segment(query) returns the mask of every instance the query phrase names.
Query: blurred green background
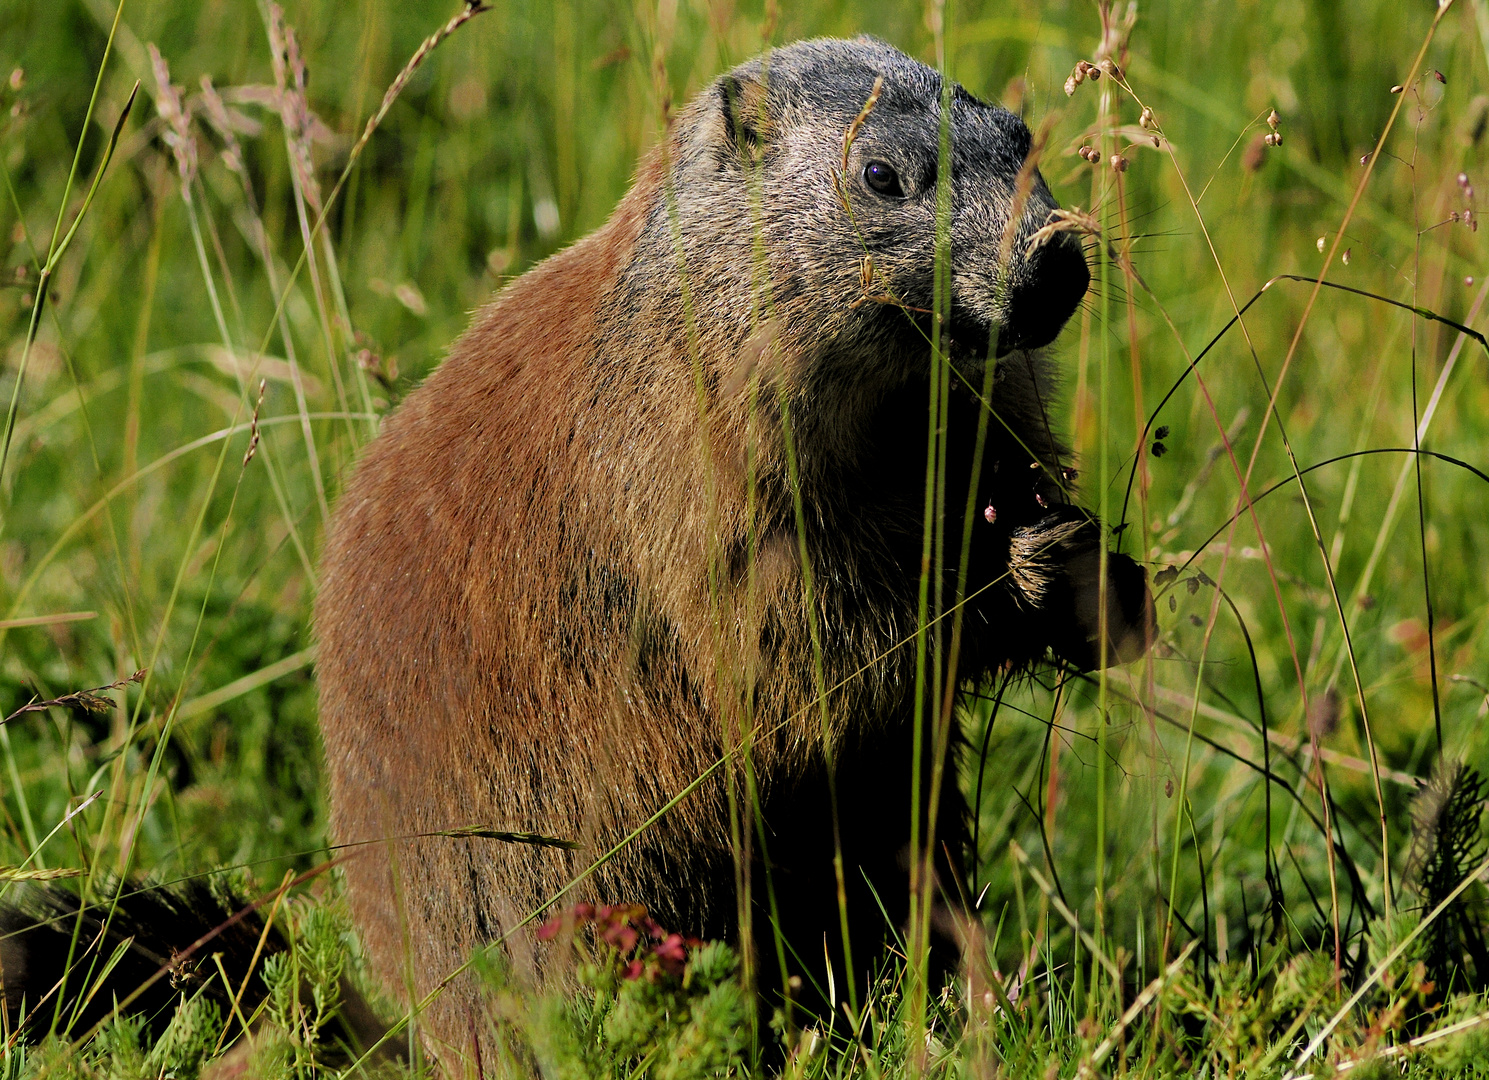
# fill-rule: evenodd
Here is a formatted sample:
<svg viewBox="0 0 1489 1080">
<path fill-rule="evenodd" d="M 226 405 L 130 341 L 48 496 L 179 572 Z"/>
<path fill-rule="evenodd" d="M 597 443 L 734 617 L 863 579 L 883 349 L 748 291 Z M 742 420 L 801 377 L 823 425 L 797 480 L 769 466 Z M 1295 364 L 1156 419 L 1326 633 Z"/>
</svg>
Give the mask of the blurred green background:
<svg viewBox="0 0 1489 1080">
<path fill-rule="evenodd" d="M 327 220 L 336 265 L 299 275 L 283 312 L 311 414 L 353 414 L 311 421 L 311 463 L 258 236 L 267 238 L 280 288 L 303 250 L 294 179 L 273 88 L 266 8 L 245 2 L 126 3 L 91 128 L 81 130 L 114 11 L 106 2 L 3 3 L 0 110 L 0 394 L 14 388 L 35 284 L 79 134 L 86 134 L 69 222 L 135 78 L 142 93 L 100 190 L 57 274 L 23 387 L 0 513 L 0 616 L 93 612 L 96 617 L 4 632 L 0 696 L 9 707 L 153 670 L 111 713 L 30 713 L 0 729 L 0 862 L 19 863 L 87 791 L 109 792 L 39 851 L 41 864 L 125 866 L 166 877 L 250 862 L 266 880 L 318 859 L 325 840 L 308 620 L 324 511 L 381 414 L 435 365 L 477 307 L 514 275 L 604 221 L 661 128 L 658 57 L 677 101 L 764 45 L 814 35 L 871 33 L 935 63 L 934 9 L 918 3 L 499 3 L 440 44 L 393 105 Z M 1332 279 L 1464 321 L 1486 278 L 1481 234 L 1451 213 L 1477 212 L 1488 107 L 1489 11 L 1482 0 L 1454 4 L 1426 53 L 1422 80 L 1395 97 L 1436 11 L 1421 0 L 1195 0 L 1134 6 L 1126 80 L 1160 123 L 1174 157 L 1147 144 L 1131 97 L 1116 103 L 1131 164 L 1121 187 L 1073 153 L 1095 130 L 1101 85 L 1061 89 L 1077 59 L 1094 57 L 1102 30 L 1094 2 L 952 3 L 946 64 L 969 89 L 1053 127 L 1042 170 L 1064 205 L 1097 206 L 1151 294 L 1116 266 L 1054 348 L 1067 380 L 1059 409 L 1080 453 L 1086 501 L 1099 504 L 1104 441 L 1113 519 L 1136 452 L 1152 486 L 1134 501 L 1123 543 L 1157 570 L 1188 560 L 1234 508 L 1238 488 L 1214 417 L 1246 461 L 1298 320 L 1309 289 L 1280 283 L 1247 314 L 1249 338 L 1232 331 L 1200 367 L 1215 411 L 1190 379 L 1163 412 L 1165 455 L 1139 440 L 1143 419 L 1196 353 L 1273 274 L 1316 274 L 1394 106 L 1403 108 L 1328 274 Z M 1422 464 L 1423 529 L 1414 472 L 1388 515 L 1406 457 L 1382 453 L 1325 466 L 1306 477 L 1313 510 L 1333 563 L 1381 762 L 1397 873 L 1406 860 L 1408 781 L 1437 760 L 1422 564 L 1428 558 L 1444 753 L 1487 763 L 1485 481 L 1440 460 Z M 1336 803 L 1341 849 L 1357 862 L 1370 903 L 1381 904 L 1380 831 L 1351 669 L 1307 509 L 1293 485 L 1257 506 L 1281 601 L 1249 518 L 1238 525 L 1222 582 L 1251 634 L 1279 775 L 1302 799 L 1273 788 L 1273 840 L 1295 933 L 1315 946 L 1328 880 L 1306 747 L 1309 730 L 1295 669 L 1302 668 Z M 1109 932 L 1141 956 L 1163 910 L 1196 672 L 1213 593 L 1197 581 L 1160 597 L 1161 646 L 1150 663 L 1112 674 L 1105 853 Z M 1096 690 L 1073 683 L 1056 701 L 1043 674 L 1011 687 L 989 733 L 986 704 L 966 715 L 969 742 L 990 748 L 978 810 L 984 909 L 1015 921 L 1007 840 L 1047 854 L 1073 906 L 1091 912 L 1095 893 Z M 1177 907 L 1189 926 L 1232 948 L 1263 925 L 1264 807 L 1254 668 L 1237 620 L 1222 606 L 1203 676 L 1182 838 Z M 1325 291 L 1308 321 L 1277 406 L 1301 467 L 1360 450 L 1412 445 L 1413 400 L 1424 409 L 1458 334 L 1378 301 Z M 329 193 L 365 120 L 402 64 L 457 6 L 350 1 L 286 7 L 306 63 L 315 178 Z M 1489 470 L 1489 382 L 1484 348 L 1465 343 L 1422 445 Z M 185 201 L 146 47 L 155 43 L 187 97 L 199 169 Z M 256 386 L 240 383 L 231 361 L 266 345 L 263 449 L 240 468 Z M 232 109 L 253 196 L 223 160 L 224 138 L 202 119 L 205 75 Z M 1291 475 L 1275 424 L 1261 445 L 1254 490 Z M 178 705 L 154 790 L 144 787 L 173 701 Z M 1220 579 L 1224 534 L 1194 564 Z M 221 440 L 190 444 L 236 425 L 218 476 Z M 1107 357 L 1106 426 L 1097 399 L 1103 351 Z M 1275 108 L 1283 145 L 1262 145 Z"/>
</svg>

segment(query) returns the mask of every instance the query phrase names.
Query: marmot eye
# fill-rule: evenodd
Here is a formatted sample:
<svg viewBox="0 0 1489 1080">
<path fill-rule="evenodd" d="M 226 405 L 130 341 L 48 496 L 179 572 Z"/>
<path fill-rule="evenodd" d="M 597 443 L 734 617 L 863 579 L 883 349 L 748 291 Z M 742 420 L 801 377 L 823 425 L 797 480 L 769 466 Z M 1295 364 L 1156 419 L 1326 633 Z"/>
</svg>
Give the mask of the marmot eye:
<svg viewBox="0 0 1489 1080">
<path fill-rule="evenodd" d="M 887 197 L 902 198 L 905 194 L 899 176 L 892 166 L 882 161 L 871 161 L 865 165 L 863 175 L 865 184 L 874 192 Z"/>
</svg>

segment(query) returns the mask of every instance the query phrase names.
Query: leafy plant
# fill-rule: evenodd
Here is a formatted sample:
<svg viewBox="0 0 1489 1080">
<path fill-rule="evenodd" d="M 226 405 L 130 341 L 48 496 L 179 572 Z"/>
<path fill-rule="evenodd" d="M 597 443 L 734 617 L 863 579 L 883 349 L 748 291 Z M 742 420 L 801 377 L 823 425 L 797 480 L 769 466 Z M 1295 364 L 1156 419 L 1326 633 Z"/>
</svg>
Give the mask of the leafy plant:
<svg viewBox="0 0 1489 1080">
<path fill-rule="evenodd" d="M 1462 762 L 1441 762 L 1412 802 L 1412 845 L 1407 865 L 1408 878 L 1421 899 L 1423 913 L 1436 910 L 1484 860 L 1486 847 L 1482 824 L 1486 795 L 1484 777 L 1475 769 Z M 1466 894 L 1452 900 L 1425 932 L 1424 963 L 1444 994 L 1466 989 L 1483 990 L 1489 983 L 1489 951 L 1486 947 L 1482 916 Z"/>
<path fill-rule="evenodd" d="M 575 954 L 578 994 L 549 997 L 531 1030 L 540 1061 L 555 1075 L 565 1077 L 653 1077 L 657 1080 L 701 1080 L 738 1073 L 743 1067 L 753 1005 L 739 981 L 737 955 L 723 942 L 706 943 L 666 931 L 638 905 L 597 906 L 582 904 L 545 924 L 538 934 L 544 940 L 567 939 Z"/>
</svg>

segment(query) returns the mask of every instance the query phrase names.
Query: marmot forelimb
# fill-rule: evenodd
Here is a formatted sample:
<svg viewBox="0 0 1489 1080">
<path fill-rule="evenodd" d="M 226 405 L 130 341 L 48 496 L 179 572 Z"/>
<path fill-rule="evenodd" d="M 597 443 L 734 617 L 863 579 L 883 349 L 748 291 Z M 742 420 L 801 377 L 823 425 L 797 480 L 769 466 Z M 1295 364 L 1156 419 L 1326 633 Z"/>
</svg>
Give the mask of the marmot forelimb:
<svg viewBox="0 0 1489 1080">
<path fill-rule="evenodd" d="M 388 420 L 344 490 L 326 550 L 316 616 L 321 711 L 335 839 L 346 844 L 481 824 L 578 840 L 578 852 L 466 838 L 392 839 L 346 864 L 350 904 L 385 980 L 423 995 L 482 945 L 510 932 L 749 733 L 767 852 L 754 845 L 748 868 L 758 898 L 768 867 L 781 901 L 781 928 L 804 964 L 822 964 L 824 941 L 842 964 L 824 739 L 831 747 L 854 952 L 860 971 L 875 959 L 890 921 L 905 919 L 915 684 L 915 634 L 925 520 L 930 356 L 926 312 L 933 307 L 941 76 L 885 44 L 863 39 L 811 41 L 776 50 L 721 77 L 683 109 L 606 225 L 511 283 L 477 317 L 442 365 Z M 1097 656 L 1099 525 L 1067 502 L 1063 454 L 1048 424 L 1046 367 L 1035 350 L 1053 341 L 1090 282 L 1078 237 L 1063 232 L 1029 243 L 1057 207 L 1037 171 L 1018 182 L 1032 139 L 1020 119 L 957 88 L 951 98 L 950 358 L 956 369 L 945 422 L 946 596 L 955 582 L 979 410 L 977 394 L 990 352 L 998 361 L 973 537 L 959 679 L 1056 654 L 1087 667 Z M 736 936 L 739 913 L 725 770 L 720 770 L 567 896 L 644 903 L 666 927 L 706 936 Z M 1117 554 L 1108 559 L 1109 658 L 1141 651 L 1149 619 L 1143 570 Z M 475 988 L 457 981 L 434 1003 L 426 1025 L 440 1053 L 459 1050 L 477 1030 Z M 942 786 L 937 845 L 960 858 L 965 807 L 953 781 Z M 522 932 L 507 942 L 517 970 L 542 969 L 540 946 Z M 816 632 L 829 704 L 826 726 L 817 709 Z"/>
</svg>

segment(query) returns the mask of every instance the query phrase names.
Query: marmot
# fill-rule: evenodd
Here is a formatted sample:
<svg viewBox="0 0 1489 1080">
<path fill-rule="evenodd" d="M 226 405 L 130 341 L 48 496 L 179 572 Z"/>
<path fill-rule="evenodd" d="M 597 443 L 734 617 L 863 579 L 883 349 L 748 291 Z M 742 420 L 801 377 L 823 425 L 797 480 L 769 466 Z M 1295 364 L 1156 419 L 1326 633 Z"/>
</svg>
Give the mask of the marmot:
<svg viewBox="0 0 1489 1080">
<path fill-rule="evenodd" d="M 320 708 L 336 842 L 397 838 L 345 863 L 350 906 L 385 982 L 424 995 L 479 947 L 508 932 L 705 771 L 753 724 L 752 760 L 768 863 L 755 843 L 750 877 L 760 905 L 768 865 L 795 963 L 818 964 L 841 944 L 824 738 L 830 741 L 855 960 L 861 971 L 877 959 L 887 923 L 905 920 L 916 675 L 914 635 L 921 578 L 931 357 L 925 312 L 933 306 L 941 75 L 885 44 L 865 39 L 803 41 L 744 64 L 711 84 L 681 111 L 606 225 L 505 287 L 371 443 L 340 500 L 326 549 L 316 614 Z M 998 362 L 971 555 L 967 606 L 959 676 L 966 681 L 1055 652 L 1088 667 L 1094 652 L 1099 526 L 1066 501 L 1063 456 L 1048 422 L 1046 366 L 1033 351 L 1052 342 L 1085 293 L 1090 279 L 1079 239 L 1066 231 L 1029 243 L 1057 206 L 1036 170 L 1015 194 L 1032 139 L 1021 119 L 955 86 L 951 99 L 950 359 L 979 389 L 994 327 Z M 644 903 L 667 928 L 707 937 L 735 937 L 739 915 L 726 771 L 720 769 L 565 898 Z M 954 378 L 946 421 L 946 596 L 954 585 L 978 419 L 978 396 Z M 1115 553 L 1109 558 L 1111 655 L 1129 656 L 1147 621 L 1144 571 Z M 475 986 L 456 981 L 424 1021 L 437 1053 L 457 1052 L 479 1028 Z M 474 838 L 407 838 L 473 824 L 578 840 L 578 852 Z M 937 846 L 960 858 L 965 807 L 952 771 L 942 789 Z M 516 967 L 541 967 L 540 945 L 521 932 L 507 944 Z M 819 681 L 831 690 L 826 724 L 815 706 Z"/>
</svg>

